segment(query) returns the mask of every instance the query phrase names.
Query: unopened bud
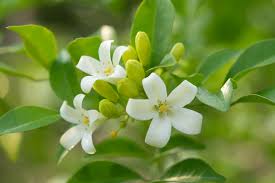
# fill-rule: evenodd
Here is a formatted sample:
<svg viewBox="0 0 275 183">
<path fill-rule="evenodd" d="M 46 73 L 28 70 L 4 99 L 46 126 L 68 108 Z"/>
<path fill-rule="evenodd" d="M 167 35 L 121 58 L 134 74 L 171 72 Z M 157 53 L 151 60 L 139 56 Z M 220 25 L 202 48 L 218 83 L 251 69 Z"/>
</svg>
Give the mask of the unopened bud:
<svg viewBox="0 0 275 183">
<path fill-rule="evenodd" d="M 122 59 L 125 65 L 127 61 L 131 59 L 135 59 L 134 60 L 138 59 L 137 54 L 135 50 L 132 46 L 129 45 L 127 49 L 124 53 L 122 57 Z"/>
<path fill-rule="evenodd" d="M 118 131 L 113 130 L 111 133 L 111 137 L 114 138 L 116 138 L 118 135 Z"/>
<path fill-rule="evenodd" d="M 127 77 L 135 82 L 136 82 L 137 85 L 140 86 L 142 81 L 143 80 L 145 76 L 145 72 L 141 63 L 136 60 L 129 60 L 126 65 L 126 69 Z"/>
<path fill-rule="evenodd" d="M 150 61 L 151 51 L 151 46 L 149 38 L 145 32 L 138 32 L 135 38 L 135 43 L 137 54 L 139 58 L 139 59 L 143 66 L 148 66 Z"/>
<path fill-rule="evenodd" d="M 184 45 L 181 43 L 176 43 L 171 50 L 170 53 L 175 57 L 176 61 L 179 61 L 182 56 L 184 55 L 185 49 Z"/>
<path fill-rule="evenodd" d="M 119 117 L 121 113 L 118 110 L 115 104 L 108 100 L 109 99 L 104 99 L 99 102 L 99 110 L 105 117 L 110 118 L 114 118 Z"/>
<path fill-rule="evenodd" d="M 138 89 L 135 83 L 135 82 L 128 78 L 123 78 L 125 79 L 122 79 L 118 82 L 117 87 L 118 92 L 122 95 L 127 97 L 130 98 L 138 96 L 139 92 L 138 93 Z"/>
<path fill-rule="evenodd" d="M 93 85 L 94 90 L 99 94 L 105 98 L 108 99 L 113 102 L 118 102 L 116 101 L 120 98 L 119 97 L 117 93 L 109 83 L 105 81 L 101 80 L 97 80 Z"/>
</svg>

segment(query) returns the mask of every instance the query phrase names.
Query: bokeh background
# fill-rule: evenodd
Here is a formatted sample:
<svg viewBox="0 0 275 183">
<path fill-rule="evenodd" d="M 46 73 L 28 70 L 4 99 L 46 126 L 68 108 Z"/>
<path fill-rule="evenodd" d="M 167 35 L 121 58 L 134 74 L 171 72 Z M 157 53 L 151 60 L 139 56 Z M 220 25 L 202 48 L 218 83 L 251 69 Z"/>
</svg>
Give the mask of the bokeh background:
<svg viewBox="0 0 275 183">
<path fill-rule="evenodd" d="M 21 105 L 34 105 L 45 106 L 58 109 L 61 102 L 55 95 L 49 85 L 47 72 L 38 65 L 25 56 L 24 52 L 12 53 L 18 47 L 9 47 L 11 53 L 7 53 L 7 46 L 17 45 L 21 40 L 13 33 L 4 28 L 9 25 L 38 24 L 45 26 L 54 32 L 58 41 L 59 48 L 64 48 L 68 42 L 75 38 L 98 34 L 116 39 L 119 43 L 128 44 L 130 27 L 135 10 L 141 1 L 137 0 L 35 0 L 0 0 L 0 46 L 6 48 L 0 49 L 0 63 L 4 63 L 43 81 L 32 81 L 20 78 L 10 77 L 0 73 L 0 115 L 9 109 Z M 274 183 L 275 177 L 275 107 L 261 104 L 238 104 L 225 113 L 219 112 L 208 107 L 204 107 L 197 109 L 204 114 L 203 131 L 198 138 L 208 147 L 198 155 L 203 158 L 219 172 L 228 178 L 228 183 Z M 195 67 L 210 53 L 223 48 L 243 49 L 260 40 L 275 38 L 275 0 L 173 0 L 177 13 L 174 29 L 173 39 L 184 43 L 186 47 L 185 63 L 182 67 L 186 73 L 195 73 Z M 72 151 L 60 166 L 56 165 L 59 138 L 66 126 L 61 122 L 51 126 L 22 134 L 13 134 L 0 137 L 0 183 L 61 183 L 80 166 L 79 159 L 82 154 L 78 150 Z M 238 82 L 236 97 L 251 93 L 275 84 L 275 65 L 260 69 L 249 74 Z M 212 91 L 216 91 L 220 86 L 226 71 L 226 68 L 212 77 L 206 86 Z"/>
</svg>

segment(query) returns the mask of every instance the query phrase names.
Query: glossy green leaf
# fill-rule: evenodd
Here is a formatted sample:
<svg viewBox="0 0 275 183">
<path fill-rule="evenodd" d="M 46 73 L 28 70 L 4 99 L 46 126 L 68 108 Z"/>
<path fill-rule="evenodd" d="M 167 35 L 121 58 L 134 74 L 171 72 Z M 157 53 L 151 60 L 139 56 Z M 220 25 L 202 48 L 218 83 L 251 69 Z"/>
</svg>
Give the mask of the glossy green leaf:
<svg viewBox="0 0 275 183">
<path fill-rule="evenodd" d="M 227 77 L 228 78 L 232 78 L 236 80 L 240 79 L 242 77 L 247 73 L 255 69 L 275 63 L 275 39 L 271 39 L 273 40 L 265 40 L 257 43 L 248 48 L 242 53 L 233 66 L 230 71 Z"/>
<path fill-rule="evenodd" d="M 271 105 L 275 105 L 275 87 L 272 87 L 258 92 L 253 94 L 250 94 L 246 96 L 244 96 L 240 98 L 232 104 L 232 105 L 240 103 L 263 103 Z"/>
<path fill-rule="evenodd" d="M 150 155 L 147 151 L 138 144 L 135 142 L 129 139 L 123 138 L 112 138 L 110 139 L 104 140 L 104 141 L 96 145 L 96 147 L 97 153 L 94 155 L 106 155 L 124 157 L 145 157 L 149 155 Z"/>
<path fill-rule="evenodd" d="M 146 32 L 151 42 L 152 51 L 151 56 L 151 66 L 157 66 L 168 51 L 171 45 L 170 43 L 175 12 L 174 8 L 170 0 L 144 0 L 139 7 L 137 11 L 132 25 L 131 32 L 131 44 L 135 46 L 135 37 L 138 31 L 142 31 Z"/>
<path fill-rule="evenodd" d="M 170 138 L 169 142 L 165 147 L 161 149 L 162 152 L 171 150 L 175 149 L 188 150 L 201 150 L 205 148 L 206 147 L 202 144 L 194 140 L 193 139 L 186 136 L 180 134 L 176 134 Z"/>
<path fill-rule="evenodd" d="M 65 51 L 63 52 L 62 52 L 60 57 L 57 59 L 55 61 L 52 65 L 50 71 L 50 82 L 51 86 L 55 93 L 60 99 L 65 100 L 72 104 L 73 99 L 77 94 L 81 93 L 79 81 L 78 81 L 76 72 L 75 67 L 70 58 L 70 57 L 66 51 Z"/>
<path fill-rule="evenodd" d="M 159 65 L 151 68 L 146 71 L 148 72 L 152 71 L 158 68 L 165 68 L 174 66 L 177 62 L 178 61 L 176 61 L 174 56 L 170 54 L 167 54 L 161 61 Z"/>
<path fill-rule="evenodd" d="M 204 59 L 198 70 L 198 72 L 203 74 L 205 77 L 204 81 L 205 80 L 212 74 L 216 71 L 223 67 L 223 66 L 229 62 L 235 57 L 239 54 L 237 53 L 239 52 L 227 49 L 223 49 L 225 50 L 221 50 L 207 56 L 205 60 Z"/>
<path fill-rule="evenodd" d="M 224 112 L 229 110 L 233 94 L 233 92 L 236 87 L 236 86 L 235 82 L 231 79 L 229 79 L 223 86 L 219 92 L 217 93 L 211 93 L 207 90 L 201 87 L 198 87 L 198 90 L 197 97 L 201 102 L 214 108 L 220 111 Z"/>
<path fill-rule="evenodd" d="M 4 73 L 10 76 L 23 78 L 28 79 L 34 81 L 42 81 L 46 79 L 33 78 L 35 77 L 31 76 L 30 76 L 13 68 L 8 65 L 1 63 L 0 64 L 0 72 Z"/>
<path fill-rule="evenodd" d="M 39 107 L 31 106 L 25 106 L 21 107 L 18 107 L 6 113 L 0 117 L 0 135 L 11 133 L 27 131 L 46 126 L 55 122 L 59 120 L 60 118 L 59 114 L 55 111 L 48 109 Z"/>
<path fill-rule="evenodd" d="M 89 56 L 96 58 L 98 58 L 98 49 L 101 42 L 101 39 L 98 37 L 86 37 L 84 38 L 78 38 L 74 40 L 68 44 L 67 49 L 70 54 L 72 58 L 74 63 L 76 63 L 79 61 L 80 57 L 84 55 Z"/>
<path fill-rule="evenodd" d="M 86 165 L 79 170 L 69 179 L 68 183 L 120 183 L 127 182 L 135 180 L 137 180 L 141 181 L 143 179 L 138 174 L 131 170 L 126 167 L 123 166 L 116 163 L 109 162 L 103 161 L 96 161 L 98 162 L 93 162 Z"/>
<path fill-rule="evenodd" d="M 213 170 L 208 164 L 201 160 L 197 159 L 188 159 L 178 163 L 170 168 L 159 181 L 153 181 L 156 182 L 163 182 L 184 183 L 188 183 L 209 182 L 217 182 L 217 183 L 221 182 L 225 182 L 225 178 L 224 177 Z"/>
<path fill-rule="evenodd" d="M 24 42 L 25 49 L 28 55 L 34 60 L 38 62 L 43 66 L 46 68 L 49 68 L 51 64 L 55 59 L 57 55 L 57 44 L 53 33 L 45 27 L 37 25 L 22 25 L 20 26 L 9 26 L 8 29 L 13 31 L 17 33 L 22 39 Z"/>
</svg>

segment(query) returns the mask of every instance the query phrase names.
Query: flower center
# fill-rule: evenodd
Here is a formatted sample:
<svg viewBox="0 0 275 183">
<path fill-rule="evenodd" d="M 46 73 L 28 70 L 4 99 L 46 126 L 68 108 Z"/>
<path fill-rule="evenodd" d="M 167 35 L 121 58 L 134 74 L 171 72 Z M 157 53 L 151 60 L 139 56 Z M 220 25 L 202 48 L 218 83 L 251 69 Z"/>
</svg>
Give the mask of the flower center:
<svg viewBox="0 0 275 183">
<path fill-rule="evenodd" d="M 114 72 L 114 70 L 112 66 L 107 66 L 104 70 L 105 75 L 109 76 L 110 75 Z"/>
<path fill-rule="evenodd" d="M 89 124 L 89 118 L 86 116 L 84 116 L 82 122 L 84 125 L 88 126 Z"/>
<path fill-rule="evenodd" d="M 159 103 L 158 110 L 160 113 L 164 113 L 168 111 L 169 110 L 169 106 L 167 104 L 163 103 L 161 103 L 160 105 Z"/>
</svg>

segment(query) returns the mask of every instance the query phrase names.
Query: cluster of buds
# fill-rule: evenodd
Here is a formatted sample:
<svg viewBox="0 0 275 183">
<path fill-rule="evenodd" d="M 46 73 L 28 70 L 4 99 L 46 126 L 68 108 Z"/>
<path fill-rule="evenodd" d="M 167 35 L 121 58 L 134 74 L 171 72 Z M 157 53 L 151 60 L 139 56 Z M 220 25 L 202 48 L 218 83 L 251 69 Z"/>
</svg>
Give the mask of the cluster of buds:
<svg viewBox="0 0 275 183">
<path fill-rule="evenodd" d="M 151 54 L 152 50 L 150 40 L 148 36 L 145 32 L 138 32 L 136 36 L 134 46 L 120 46 L 115 49 L 111 59 L 111 45 L 113 41 L 109 40 L 102 42 L 99 48 L 99 61 L 94 58 L 86 56 L 82 56 L 76 67 L 87 74 L 81 81 L 81 87 L 84 93 L 90 93 L 92 90 L 98 93 L 103 99 L 99 102 L 98 109 L 85 110 L 82 106 L 82 102 L 84 98 L 85 94 L 79 94 L 74 101 L 74 108 L 68 106 L 65 101 L 60 110 L 61 116 L 67 121 L 77 125 L 67 131 L 61 138 L 61 143 L 66 149 L 71 150 L 80 140 L 84 151 L 90 154 L 96 153 L 92 139 L 92 133 L 98 125 L 98 121 L 105 121 L 111 119 L 115 119 L 121 124 L 119 129 L 111 132 L 111 136 L 116 137 L 121 129 L 126 127 L 128 120 L 152 120 L 150 127 L 145 138 L 145 142 L 150 145 L 161 148 L 168 143 L 171 133 L 172 126 L 181 132 L 189 134 L 198 134 L 201 129 L 202 116 L 198 113 L 182 107 L 188 104 L 196 97 L 197 87 L 185 80 L 179 85 L 168 95 L 165 84 L 159 75 L 155 73 L 145 73 L 151 68 Z M 176 60 L 180 60 L 184 52 L 184 47 L 182 43 L 176 43 L 171 50 L 170 53 Z M 123 63 L 119 64 L 122 58 Z"/>
</svg>

